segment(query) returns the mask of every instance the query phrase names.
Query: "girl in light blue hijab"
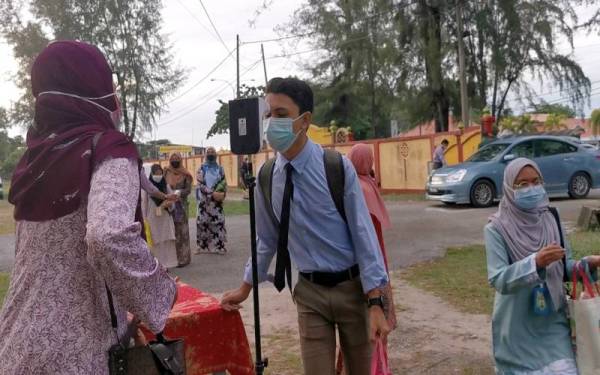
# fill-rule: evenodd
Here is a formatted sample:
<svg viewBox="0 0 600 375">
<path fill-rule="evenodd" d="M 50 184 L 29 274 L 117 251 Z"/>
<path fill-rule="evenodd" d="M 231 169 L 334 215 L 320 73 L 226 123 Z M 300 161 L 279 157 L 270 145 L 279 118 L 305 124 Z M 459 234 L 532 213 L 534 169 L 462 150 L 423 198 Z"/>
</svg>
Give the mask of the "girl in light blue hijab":
<svg viewBox="0 0 600 375">
<path fill-rule="evenodd" d="M 559 220 L 557 211 L 550 207 L 541 172 L 536 163 L 528 159 L 518 158 L 508 165 L 504 173 L 503 196 L 497 213 L 491 217 L 485 231 L 488 277 L 490 283 L 496 290 L 492 322 L 493 350 L 497 374 L 512 375 L 578 375 L 571 340 L 570 328 L 566 316 L 566 307 L 563 283 L 565 271 L 569 277 L 575 262 L 571 258 L 571 250 Z M 585 259 L 594 273 L 600 262 L 600 257 L 590 256 Z"/>
</svg>

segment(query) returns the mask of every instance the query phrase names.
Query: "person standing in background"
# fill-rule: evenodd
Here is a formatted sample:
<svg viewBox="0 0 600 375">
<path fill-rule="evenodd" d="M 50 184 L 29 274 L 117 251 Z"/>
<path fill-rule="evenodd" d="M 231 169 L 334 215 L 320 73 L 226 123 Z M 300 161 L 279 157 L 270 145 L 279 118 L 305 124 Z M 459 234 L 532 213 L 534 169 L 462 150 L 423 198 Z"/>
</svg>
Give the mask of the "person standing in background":
<svg viewBox="0 0 600 375">
<path fill-rule="evenodd" d="M 150 228 L 152 243 L 151 251 L 163 266 L 167 268 L 177 267 L 176 242 L 174 223 L 170 214 L 174 208 L 175 202 L 169 200 L 157 198 L 151 196 L 143 190 L 142 193 L 142 210 Z M 163 170 L 159 164 L 155 164 L 151 166 L 150 183 L 166 196 L 172 193 L 171 187 L 167 184 L 163 174 Z"/>
<path fill-rule="evenodd" d="M 372 149 L 366 144 L 355 144 L 347 156 L 354 166 L 358 176 L 359 181 L 378 240 L 389 278 L 389 270 L 388 259 L 385 248 L 383 230 L 391 228 L 390 219 L 384 202 L 379 192 L 376 181 L 373 177 L 374 173 L 373 169 L 374 157 Z M 394 330 L 397 325 L 392 289 L 389 281 L 384 291 L 385 298 L 387 303 L 384 307 L 384 313 L 390 329 Z M 382 340 L 383 350 L 384 355 L 379 357 L 375 351 L 372 360 L 372 368 L 389 368 L 388 363 L 383 364 L 378 362 L 387 361 L 387 340 Z M 342 362 L 338 360 L 338 373 L 341 373 Z"/>
<path fill-rule="evenodd" d="M 227 252 L 226 247 L 227 236 L 225 224 L 225 215 L 223 209 L 223 204 L 226 194 L 227 184 L 223 167 L 217 163 L 217 154 L 214 147 L 208 147 L 206 153 L 206 161 L 197 171 L 197 187 L 196 194 L 198 207 L 197 214 L 197 247 L 196 254 L 205 253 L 219 254 L 223 255 Z"/>
<path fill-rule="evenodd" d="M 173 219 L 175 228 L 176 244 L 176 248 L 178 263 L 178 267 L 184 267 L 191 262 L 191 254 L 189 228 L 189 210 L 188 197 L 191 193 L 193 178 L 191 174 L 182 164 L 182 156 L 178 153 L 173 153 L 170 158 L 170 164 L 165 170 L 164 176 L 166 181 L 169 186 L 179 198 L 174 207 L 173 214 Z"/>
<path fill-rule="evenodd" d="M 240 177 L 244 191 L 243 197 L 244 199 L 248 199 L 249 198 L 248 193 L 249 195 L 248 187 L 246 183 L 246 178 L 249 172 L 250 172 L 249 168 L 249 164 L 248 157 L 244 155 L 243 161 L 240 168 Z"/>
<path fill-rule="evenodd" d="M 449 145 L 449 141 L 445 138 L 441 143 L 435 150 L 433 156 L 433 170 L 439 169 L 447 165 L 447 163 L 445 157 L 445 152 L 447 149 Z"/>
</svg>

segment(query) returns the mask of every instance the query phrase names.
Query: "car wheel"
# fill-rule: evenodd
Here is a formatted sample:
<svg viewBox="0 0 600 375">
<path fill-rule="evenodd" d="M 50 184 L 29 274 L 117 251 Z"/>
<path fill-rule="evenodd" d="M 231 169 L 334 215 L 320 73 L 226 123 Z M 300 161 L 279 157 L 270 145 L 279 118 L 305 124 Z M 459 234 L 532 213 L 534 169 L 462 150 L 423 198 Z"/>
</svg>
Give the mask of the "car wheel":
<svg viewBox="0 0 600 375">
<path fill-rule="evenodd" d="M 481 208 L 485 207 L 489 207 L 493 204 L 495 196 L 495 189 L 492 183 L 486 180 L 480 180 L 475 183 L 472 188 L 470 196 L 471 204 L 475 207 Z"/>
<path fill-rule="evenodd" d="M 574 199 L 582 199 L 587 197 L 591 189 L 591 182 L 589 177 L 586 173 L 582 172 L 578 172 L 574 174 L 569 182 L 568 192 L 570 197 Z"/>
</svg>

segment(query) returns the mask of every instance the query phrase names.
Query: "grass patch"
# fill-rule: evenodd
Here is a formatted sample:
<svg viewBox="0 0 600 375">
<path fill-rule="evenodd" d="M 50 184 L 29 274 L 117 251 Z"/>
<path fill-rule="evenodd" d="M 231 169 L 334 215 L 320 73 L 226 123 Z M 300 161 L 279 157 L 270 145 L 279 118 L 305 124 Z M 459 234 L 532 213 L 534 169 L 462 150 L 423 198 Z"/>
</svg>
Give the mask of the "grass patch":
<svg viewBox="0 0 600 375">
<path fill-rule="evenodd" d="M 569 240 L 571 244 L 571 248 L 573 249 L 573 259 L 579 259 L 588 255 L 600 255 L 600 232 L 596 232 L 592 231 L 588 232 L 584 231 L 577 231 L 579 232 L 574 232 L 569 235 Z"/>
<path fill-rule="evenodd" d="M 485 257 L 485 250 L 482 245 L 448 249 L 446 256 L 437 260 L 420 264 L 410 268 L 403 277 L 411 284 L 444 299 L 463 312 L 490 314 L 492 310 L 493 292 L 487 281 L 487 275 Z"/>
<path fill-rule="evenodd" d="M 8 203 L 8 195 L 10 187 L 10 180 L 5 180 L 3 186 L 3 198 L 0 202 L 0 235 L 14 234 L 15 230 L 15 224 L 13 216 L 13 206 Z"/>
<path fill-rule="evenodd" d="M 9 274 L 7 273 L 0 273 L 0 306 L 2 306 L 3 301 L 9 286 L 10 279 L 9 278 Z"/>
<path fill-rule="evenodd" d="M 456 248 L 449 248 L 444 258 L 410 267 L 403 276 L 411 285 L 432 293 L 437 296 L 442 298 L 462 312 L 491 314 L 493 306 L 494 291 L 489 285 L 487 279 L 487 271 L 485 247 L 481 245 Z M 585 255 L 600 255 L 600 235 L 596 232 L 576 232 L 569 235 L 574 259 L 579 259 Z"/>
<path fill-rule="evenodd" d="M 224 211 L 226 216 L 247 215 L 249 214 L 249 204 L 247 200 L 241 200 L 243 201 L 235 200 L 228 200 L 226 199 L 224 203 Z M 189 218 L 197 218 L 197 202 L 195 198 L 190 195 L 189 202 Z"/>
<path fill-rule="evenodd" d="M 265 371 L 265 375 L 294 375 L 303 373 L 303 368 L 300 355 L 299 340 L 297 335 L 288 330 L 281 330 L 269 335 L 265 336 L 263 348 L 266 348 L 263 355 L 269 359 L 269 364 Z"/>
<path fill-rule="evenodd" d="M 15 230 L 15 222 L 13 216 L 13 206 L 7 202 L 6 197 L 4 200 L 0 200 L 0 235 L 5 235 L 14 234 Z"/>
</svg>

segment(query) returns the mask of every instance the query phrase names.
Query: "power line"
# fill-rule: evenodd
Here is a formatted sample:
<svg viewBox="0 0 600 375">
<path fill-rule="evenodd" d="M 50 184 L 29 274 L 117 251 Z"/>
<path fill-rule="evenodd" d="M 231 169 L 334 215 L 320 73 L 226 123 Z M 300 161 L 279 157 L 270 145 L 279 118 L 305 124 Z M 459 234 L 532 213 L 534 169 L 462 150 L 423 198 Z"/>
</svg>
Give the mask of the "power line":
<svg viewBox="0 0 600 375">
<path fill-rule="evenodd" d="M 511 101 L 521 101 L 524 99 L 541 98 L 542 96 L 546 96 L 564 92 L 569 90 L 562 89 L 558 89 L 560 90 L 556 90 L 544 93 L 532 95 L 531 97 L 523 96 L 522 96 L 515 98 L 510 98 Z M 598 80 L 590 82 L 590 87 L 597 83 L 600 83 L 600 80 Z M 582 82 L 581 84 L 573 86 L 572 89 L 578 87 L 585 85 Z"/>
<path fill-rule="evenodd" d="M 316 30 L 315 32 L 311 32 L 303 34 L 292 34 L 285 36 L 277 38 L 260 40 L 256 40 L 247 42 L 242 42 L 241 45 L 246 45 L 263 43 L 274 42 L 290 39 L 301 38 L 312 35 L 317 33 Z"/>
<path fill-rule="evenodd" d="M 156 126 L 160 127 L 169 124 L 178 120 L 184 117 L 193 112 L 212 100 L 218 95 L 222 92 L 229 88 L 229 84 L 223 86 L 218 92 L 212 92 L 198 99 L 198 100 L 206 99 L 198 104 L 177 113 L 174 118 L 168 120 Z M 241 77 L 248 73 L 256 67 L 256 66 L 263 60 L 259 59 L 248 69 L 241 74 Z"/>
<path fill-rule="evenodd" d="M 219 39 L 214 35 L 213 31 L 208 28 L 188 7 L 180 0 L 176 0 L 181 6 L 184 10 L 186 10 L 189 15 L 196 20 L 198 24 L 214 38 L 217 40 Z"/>
<path fill-rule="evenodd" d="M 198 86 L 207 79 L 217 70 L 222 66 L 233 53 L 233 51 L 231 51 L 207 74 L 198 81 L 195 83 L 188 89 L 166 103 L 166 105 L 168 105 L 179 99 L 190 92 Z"/>
<path fill-rule="evenodd" d="M 231 53 L 230 49 L 228 47 L 224 41 L 215 25 L 212 20 L 202 0 L 199 0 L 200 3 L 212 27 L 222 44 L 225 48 L 227 51 Z"/>
<path fill-rule="evenodd" d="M 288 54 L 277 55 L 268 57 L 265 59 L 272 59 L 285 58 L 289 57 L 306 53 L 313 52 L 321 50 L 328 50 L 328 48 L 322 47 L 318 47 L 311 49 L 297 52 Z M 359 37 L 347 40 L 339 44 L 341 46 L 357 41 L 367 39 L 371 36 L 367 35 L 365 36 Z"/>
</svg>

